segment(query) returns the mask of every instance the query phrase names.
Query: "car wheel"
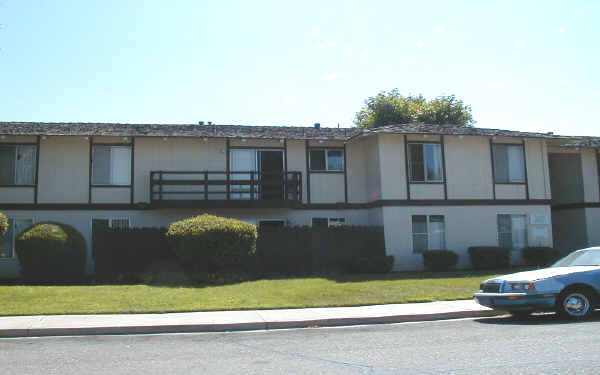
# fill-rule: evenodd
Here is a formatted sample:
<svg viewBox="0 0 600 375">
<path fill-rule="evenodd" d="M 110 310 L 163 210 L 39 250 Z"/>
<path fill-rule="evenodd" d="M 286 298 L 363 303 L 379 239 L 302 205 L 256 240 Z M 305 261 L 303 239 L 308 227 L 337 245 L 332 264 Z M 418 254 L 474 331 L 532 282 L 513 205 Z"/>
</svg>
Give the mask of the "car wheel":
<svg viewBox="0 0 600 375">
<path fill-rule="evenodd" d="M 525 310 L 521 311 L 509 311 L 510 315 L 514 318 L 518 320 L 523 320 L 528 318 L 533 312 L 533 311 L 528 310 Z"/>
<path fill-rule="evenodd" d="M 589 290 L 582 288 L 578 288 L 565 291 L 558 296 L 557 303 L 557 312 L 561 317 L 573 319 L 584 319 L 590 316 L 593 306 L 593 295 Z"/>
</svg>

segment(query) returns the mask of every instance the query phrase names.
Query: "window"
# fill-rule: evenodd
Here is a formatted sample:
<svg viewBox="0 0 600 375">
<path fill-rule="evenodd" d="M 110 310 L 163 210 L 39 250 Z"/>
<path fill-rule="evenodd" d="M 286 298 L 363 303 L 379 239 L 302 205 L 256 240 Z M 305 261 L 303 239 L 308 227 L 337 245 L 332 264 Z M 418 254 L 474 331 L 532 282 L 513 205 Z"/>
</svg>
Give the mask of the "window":
<svg viewBox="0 0 600 375">
<path fill-rule="evenodd" d="M 522 145 L 494 144 L 493 147 L 494 174 L 496 183 L 524 183 L 525 179 L 524 150 Z"/>
<path fill-rule="evenodd" d="M 527 238 L 526 215 L 510 215 L 500 214 L 498 217 L 498 236 L 499 246 L 509 249 L 516 250 L 525 248 L 527 245 Z"/>
<path fill-rule="evenodd" d="M 413 253 L 421 253 L 428 250 L 432 250 L 445 249 L 445 223 L 444 216 L 438 215 L 433 215 L 429 216 L 423 215 L 413 215 L 412 218 L 413 244 Z"/>
<path fill-rule="evenodd" d="M 0 147 L 0 185 L 18 186 L 23 185 L 35 185 L 36 168 L 37 148 L 35 145 L 23 145 L 1 144 Z"/>
<path fill-rule="evenodd" d="M 130 227 L 129 217 L 117 217 L 113 218 L 92 218 L 92 229 L 96 228 L 97 229 L 109 228 L 122 229 L 126 229 Z"/>
<path fill-rule="evenodd" d="M 410 182 L 442 182 L 444 178 L 443 173 L 441 144 L 433 143 L 408 143 Z"/>
<path fill-rule="evenodd" d="M 4 241 L 0 242 L 0 259 L 11 259 L 15 258 L 15 241 L 17 236 L 25 230 L 33 225 L 33 219 L 9 218 L 9 227 L 8 231 L 5 236 Z"/>
<path fill-rule="evenodd" d="M 131 184 L 131 147 L 127 145 L 123 146 L 94 145 L 92 149 L 92 185 L 107 185 L 126 186 Z"/>
<path fill-rule="evenodd" d="M 310 171 L 344 171 L 344 154 L 343 150 L 339 149 L 312 149 L 310 152 Z"/>
<path fill-rule="evenodd" d="M 312 221 L 312 226 L 314 227 L 321 228 L 325 228 L 345 225 L 345 218 L 313 218 Z"/>
</svg>

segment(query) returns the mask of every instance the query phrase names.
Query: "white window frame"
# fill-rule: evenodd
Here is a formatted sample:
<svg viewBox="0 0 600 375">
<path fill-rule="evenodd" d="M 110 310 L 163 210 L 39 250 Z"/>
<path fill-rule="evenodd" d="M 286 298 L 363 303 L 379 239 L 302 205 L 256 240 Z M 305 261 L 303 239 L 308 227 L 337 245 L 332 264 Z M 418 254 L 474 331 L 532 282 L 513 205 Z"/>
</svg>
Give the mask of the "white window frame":
<svg viewBox="0 0 600 375">
<path fill-rule="evenodd" d="M 14 167 L 12 171 L 14 183 L 12 184 L 6 184 L 3 186 L 16 187 L 22 186 L 25 187 L 36 186 L 37 167 L 37 163 L 36 161 L 38 157 L 37 153 L 39 151 L 35 143 L 1 143 L 2 146 L 14 146 Z M 17 183 L 17 170 L 18 172 L 17 164 L 18 156 L 20 147 L 32 147 L 35 151 L 35 158 L 33 161 L 33 180 L 34 180 L 32 184 L 21 184 Z M 4 168 L 4 166 L 0 164 L 0 168 Z"/>
<path fill-rule="evenodd" d="M 529 234 L 527 216 L 526 214 L 504 214 L 500 213 L 496 215 L 497 221 L 497 236 L 498 246 L 501 246 L 501 234 L 511 234 L 511 247 L 507 249 L 511 251 L 516 251 L 521 250 L 529 245 Z M 519 216 L 524 218 L 524 228 L 525 240 L 522 248 L 518 248 L 514 247 L 514 243 L 512 238 L 513 234 L 512 219 L 513 216 Z M 510 232 L 500 232 L 500 216 L 506 216 L 510 217 L 511 228 Z"/>
<path fill-rule="evenodd" d="M 345 167 L 345 156 L 342 148 L 338 147 L 328 147 L 330 148 L 322 147 L 317 148 L 309 148 L 309 168 L 310 172 L 343 172 Z M 312 163 L 312 159 L 311 155 L 313 151 L 324 151 L 325 159 L 325 169 L 313 169 Z M 331 151 L 342 152 L 342 162 L 341 169 L 330 169 L 328 161 L 329 157 L 329 152 Z"/>
<path fill-rule="evenodd" d="M 12 257 L 0 257 L 0 262 L 5 261 L 12 261 L 17 259 L 17 257 L 15 245 L 16 241 L 16 236 L 20 233 L 16 233 L 13 229 L 12 234 L 11 244 L 12 248 Z M 11 215 L 7 215 L 8 219 L 13 221 L 13 225 L 14 224 L 14 220 L 31 220 L 32 222 L 32 226 L 36 224 L 38 219 L 34 216 L 30 216 L 16 215 L 18 216 Z"/>
<path fill-rule="evenodd" d="M 126 187 L 132 186 L 131 174 L 133 170 L 133 149 L 132 144 L 107 144 L 97 143 L 92 145 L 92 149 L 91 172 L 92 173 L 91 180 L 91 187 L 105 186 Z M 129 150 L 129 173 L 128 175 L 129 183 L 125 184 L 113 183 L 111 181 L 113 176 L 112 163 L 112 158 L 109 167 L 109 183 L 100 183 L 98 184 L 94 183 L 94 172 L 95 152 L 93 148 L 97 146 L 104 147 L 109 147 L 112 155 L 112 148 L 121 148 Z"/>
<path fill-rule="evenodd" d="M 494 172 L 494 184 L 515 184 L 517 185 L 526 184 L 527 180 L 527 171 L 525 159 L 526 158 L 525 151 L 525 147 L 523 144 L 511 143 L 492 143 L 492 151 L 493 163 L 492 167 Z M 508 174 L 507 181 L 498 181 L 499 177 L 496 172 L 496 164 L 498 161 L 496 157 L 495 158 L 496 152 L 495 148 L 498 146 L 507 146 L 507 154 L 508 152 L 508 147 L 513 147 L 522 149 L 521 156 L 521 167 L 523 170 L 523 175 L 521 179 L 517 180 L 511 181 L 511 176 L 510 161 L 507 162 L 506 169 Z"/>
<path fill-rule="evenodd" d="M 124 219 L 128 221 L 128 228 L 132 228 L 132 221 L 130 216 L 92 216 L 90 220 L 90 233 L 94 234 L 93 233 L 93 221 L 96 220 L 108 220 L 109 224 L 109 228 L 112 228 L 113 223 L 112 225 L 113 220 L 124 220 Z"/>
<path fill-rule="evenodd" d="M 444 164 L 444 156 L 441 142 L 408 142 L 406 154 L 408 158 L 409 172 L 408 178 L 411 183 L 442 183 L 445 181 Z M 428 160 L 426 156 L 425 149 L 425 145 L 434 145 L 439 147 L 440 155 L 440 173 L 441 179 L 436 180 L 432 180 L 428 179 L 427 172 L 427 168 Z M 423 145 L 423 172 L 424 180 L 414 180 L 412 177 L 412 172 L 413 164 L 410 158 L 412 154 L 410 150 L 411 145 Z"/>
<path fill-rule="evenodd" d="M 443 245 L 441 249 L 446 249 L 446 215 L 439 215 L 435 214 L 429 215 L 424 214 L 420 215 L 416 214 L 410 216 L 411 236 L 411 243 L 414 254 L 421 254 L 426 251 L 432 250 L 431 247 L 431 237 L 432 229 L 431 231 L 430 221 L 432 216 L 442 216 L 444 225 L 443 236 Z M 427 233 L 416 233 L 412 232 L 413 224 L 413 216 L 425 216 L 426 218 L 427 229 Z M 427 249 L 423 250 L 419 250 L 415 249 L 415 244 L 414 237 L 415 233 L 417 235 L 427 235 Z"/>
</svg>

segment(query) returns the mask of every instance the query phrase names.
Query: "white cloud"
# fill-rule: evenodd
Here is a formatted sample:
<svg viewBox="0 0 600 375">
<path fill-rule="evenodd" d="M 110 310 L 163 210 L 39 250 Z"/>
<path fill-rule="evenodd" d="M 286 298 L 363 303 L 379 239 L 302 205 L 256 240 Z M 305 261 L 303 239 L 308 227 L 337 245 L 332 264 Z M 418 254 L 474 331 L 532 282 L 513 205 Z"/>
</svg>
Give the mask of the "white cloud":
<svg viewBox="0 0 600 375">
<path fill-rule="evenodd" d="M 334 47 L 336 46 L 336 42 L 330 42 L 332 41 L 328 42 L 327 41 L 327 46 L 330 47 Z"/>
<path fill-rule="evenodd" d="M 442 32 L 443 30 L 443 29 L 442 25 L 437 25 L 433 30 L 433 32 L 438 33 Z"/>
<path fill-rule="evenodd" d="M 419 48 L 424 46 L 426 44 L 422 41 L 417 41 L 416 44 L 417 48 L 418 46 Z"/>
<path fill-rule="evenodd" d="M 320 36 L 321 32 L 319 28 L 317 27 L 313 27 L 312 31 L 312 35 L 313 37 L 317 37 Z"/>
<path fill-rule="evenodd" d="M 519 49 L 521 49 L 525 48 L 525 41 L 523 40 L 517 40 L 515 43 L 515 47 Z"/>
<path fill-rule="evenodd" d="M 321 49 L 325 48 L 325 45 L 323 43 L 319 43 L 315 46 L 319 49 Z"/>
<path fill-rule="evenodd" d="M 558 30 L 558 32 L 562 34 L 563 33 L 567 30 L 563 27 L 560 27 Z"/>
<path fill-rule="evenodd" d="M 500 82 L 495 82 L 497 83 L 490 84 L 488 87 L 488 88 L 493 89 L 503 89 L 505 87 L 504 83 Z"/>
<path fill-rule="evenodd" d="M 294 96 L 286 96 L 284 99 L 284 103 L 287 105 L 295 105 L 297 101 L 297 98 Z"/>
<path fill-rule="evenodd" d="M 344 74 L 342 73 L 331 73 L 324 76 L 323 79 L 327 81 L 335 80 L 339 79 L 344 78 Z"/>
<path fill-rule="evenodd" d="M 370 51 L 367 50 L 363 51 L 363 52 L 361 56 L 364 58 L 370 57 L 369 56 L 369 52 Z"/>
</svg>

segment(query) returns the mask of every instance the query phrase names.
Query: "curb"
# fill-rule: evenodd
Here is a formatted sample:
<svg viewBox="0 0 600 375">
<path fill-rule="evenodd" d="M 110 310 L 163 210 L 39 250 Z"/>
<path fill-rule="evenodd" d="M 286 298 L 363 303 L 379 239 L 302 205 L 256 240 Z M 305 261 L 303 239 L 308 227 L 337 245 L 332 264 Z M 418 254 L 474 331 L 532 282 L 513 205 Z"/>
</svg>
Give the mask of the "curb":
<svg viewBox="0 0 600 375">
<path fill-rule="evenodd" d="M 302 328 L 331 327 L 382 324 L 455 319 L 466 318 L 488 317 L 502 315 L 506 313 L 493 310 L 469 310 L 440 313 L 426 314 L 410 314 L 374 317 L 331 318 L 324 319 L 278 321 L 262 321 L 250 322 L 198 324 L 152 325 L 109 326 L 87 327 L 72 327 L 32 328 L 12 328 L 0 330 L 0 338 L 15 338 L 57 336 L 113 335 L 147 334 L 182 333 L 206 333 L 261 330 L 272 330 Z"/>
</svg>

